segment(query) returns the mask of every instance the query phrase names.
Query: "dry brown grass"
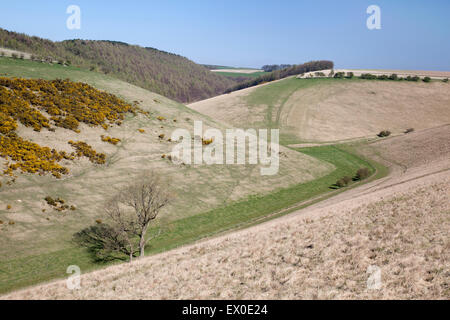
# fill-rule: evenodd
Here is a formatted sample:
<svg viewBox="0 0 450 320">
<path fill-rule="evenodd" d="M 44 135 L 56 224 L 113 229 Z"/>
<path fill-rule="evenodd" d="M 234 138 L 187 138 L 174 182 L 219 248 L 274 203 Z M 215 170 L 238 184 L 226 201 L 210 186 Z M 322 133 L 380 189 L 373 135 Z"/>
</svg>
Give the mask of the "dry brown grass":
<svg viewBox="0 0 450 320">
<path fill-rule="evenodd" d="M 222 121 L 238 127 L 267 127 L 267 115 L 271 114 L 272 120 L 280 129 L 281 134 L 292 137 L 293 142 L 320 142 L 339 141 L 359 138 L 374 137 L 382 130 L 390 130 L 394 135 L 402 133 L 408 128 L 413 128 L 417 130 L 429 128 L 450 123 L 450 88 L 448 83 L 436 82 L 431 83 L 398 81 L 342 80 L 333 79 L 313 80 L 306 80 L 296 79 L 299 83 L 299 89 L 294 91 L 285 99 L 280 95 L 279 101 L 270 106 L 266 104 L 253 105 L 249 103 L 248 97 L 264 94 L 264 88 L 258 91 L 257 87 L 247 89 L 216 97 L 189 105 L 193 109 Z M 306 81 L 316 81 L 314 85 L 304 88 L 300 85 Z M 288 86 L 292 79 L 281 80 Z M 272 83 L 266 85 L 272 87 Z"/>
<path fill-rule="evenodd" d="M 232 234 L 142 260 L 131 265 L 126 263 L 82 276 L 82 289 L 73 291 L 67 290 L 65 280 L 33 288 L 2 297 L 6 299 L 222 299 L 441 299 L 450 299 L 449 281 L 449 257 L 450 171 L 442 172 L 411 180 L 407 174 L 396 180 L 396 184 L 369 194 L 361 195 L 323 207 L 304 210 L 287 217 Z M 377 265 L 382 270 L 382 288 L 378 290 L 367 290 L 367 270 L 370 265 Z"/>
</svg>

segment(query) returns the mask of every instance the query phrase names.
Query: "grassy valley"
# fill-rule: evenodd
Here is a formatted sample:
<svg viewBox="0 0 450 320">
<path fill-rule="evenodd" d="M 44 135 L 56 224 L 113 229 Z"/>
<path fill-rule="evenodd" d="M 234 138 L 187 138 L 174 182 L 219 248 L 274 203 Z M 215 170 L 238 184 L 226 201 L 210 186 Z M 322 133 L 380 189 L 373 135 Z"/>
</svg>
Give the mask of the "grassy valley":
<svg viewBox="0 0 450 320">
<path fill-rule="evenodd" d="M 103 203 L 109 196 L 145 170 L 158 170 L 165 178 L 168 187 L 176 196 L 176 200 L 155 227 L 165 230 L 155 243 L 148 248 L 149 252 L 157 252 L 178 246 L 212 234 L 247 224 L 268 214 L 316 195 L 333 190 L 325 186 L 305 184 L 319 177 L 324 177 L 337 170 L 337 165 L 313 154 L 309 155 L 282 147 L 279 174 L 269 177 L 259 176 L 259 165 L 239 166 L 177 166 L 161 156 L 169 153 L 174 143 L 167 140 L 175 128 L 186 128 L 192 130 L 193 120 L 202 120 L 207 127 L 226 128 L 223 124 L 169 99 L 106 75 L 76 67 L 42 63 L 18 59 L 0 58 L 0 75 L 9 79 L 15 77 L 53 80 L 57 78 L 84 82 L 96 88 L 118 96 L 130 105 L 135 105 L 141 112 L 125 114 L 120 125 L 94 126 L 81 122 L 73 129 L 57 126 L 58 117 L 49 121 L 52 132 L 44 126 L 40 132 L 17 121 L 17 134 L 23 139 L 42 146 L 65 152 L 70 159 L 65 159 L 60 163 L 69 170 L 58 179 L 49 174 L 39 175 L 13 171 L 14 178 L 5 175 L 1 177 L 0 219 L 4 222 L 0 228 L 0 241 L 2 249 L 0 290 L 4 291 L 50 279 L 64 275 L 66 264 L 76 260 L 86 271 L 98 267 L 86 250 L 78 248 L 72 241 L 73 234 L 103 218 Z M 99 154 L 105 154 L 104 163 L 91 163 L 88 158 L 77 158 L 69 141 L 83 141 Z M 48 204 L 47 197 L 64 200 L 64 205 L 74 206 L 76 210 L 57 210 Z M 361 164 L 359 158 L 354 158 L 346 170 L 353 171 Z M 2 162 L 2 172 L 12 163 L 8 154 L 3 154 L 4 158 L 11 163 Z M 117 144 L 108 143 L 105 137 L 120 139 Z M 40 108 L 33 108 L 46 116 L 48 112 Z"/>
</svg>

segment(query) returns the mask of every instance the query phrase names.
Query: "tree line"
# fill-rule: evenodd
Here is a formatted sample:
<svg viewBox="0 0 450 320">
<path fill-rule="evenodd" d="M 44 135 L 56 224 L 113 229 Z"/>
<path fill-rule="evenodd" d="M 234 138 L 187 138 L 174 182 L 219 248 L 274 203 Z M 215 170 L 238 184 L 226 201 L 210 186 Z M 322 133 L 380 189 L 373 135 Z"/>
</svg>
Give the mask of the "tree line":
<svg viewBox="0 0 450 320">
<path fill-rule="evenodd" d="M 289 76 L 296 75 L 308 72 L 330 69 L 333 69 L 334 65 L 333 61 L 323 60 L 313 61 L 298 65 L 294 65 L 284 69 L 280 70 L 273 71 L 267 74 L 261 75 L 260 77 L 247 81 L 238 84 L 225 91 L 225 93 L 231 93 L 231 92 L 251 87 L 258 85 L 262 83 L 269 82 L 285 78 Z"/>
</svg>

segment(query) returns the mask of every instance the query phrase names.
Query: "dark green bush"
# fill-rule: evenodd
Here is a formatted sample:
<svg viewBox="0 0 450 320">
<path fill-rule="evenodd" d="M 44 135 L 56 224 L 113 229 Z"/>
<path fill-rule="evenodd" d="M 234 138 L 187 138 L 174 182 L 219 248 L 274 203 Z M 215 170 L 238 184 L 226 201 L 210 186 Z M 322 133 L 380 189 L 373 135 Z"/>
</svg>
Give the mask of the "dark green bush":
<svg viewBox="0 0 450 320">
<path fill-rule="evenodd" d="M 356 174 L 356 179 L 358 180 L 362 180 L 367 178 L 368 176 L 369 178 L 370 173 L 369 169 L 364 167 L 359 169 L 358 170 Z"/>
<path fill-rule="evenodd" d="M 394 81 L 399 80 L 398 75 L 396 74 L 391 74 L 389 77 L 389 79 Z"/>
<path fill-rule="evenodd" d="M 338 188 L 342 188 L 346 186 L 347 186 L 347 185 L 343 179 L 340 179 L 336 181 L 336 186 L 340 187 Z"/>
<path fill-rule="evenodd" d="M 427 76 L 428 77 L 424 77 L 423 79 L 424 80 L 422 81 L 427 83 L 431 81 L 431 78 Z"/>
<path fill-rule="evenodd" d="M 350 183 L 352 180 L 352 178 L 348 176 L 344 176 L 342 179 L 346 184 L 346 185 L 350 184 Z"/>
<path fill-rule="evenodd" d="M 378 137 L 387 137 L 391 135 L 391 132 L 387 130 L 385 130 L 381 131 L 378 135 Z"/>
<path fill-rule="evenodd" d="M 360 78 L 363 79 L 369 80 L 373 80 L 377 79 L 377 76 L 369 73 L 364 73 L 366 74 L 361 74 Z"/>
</svg>

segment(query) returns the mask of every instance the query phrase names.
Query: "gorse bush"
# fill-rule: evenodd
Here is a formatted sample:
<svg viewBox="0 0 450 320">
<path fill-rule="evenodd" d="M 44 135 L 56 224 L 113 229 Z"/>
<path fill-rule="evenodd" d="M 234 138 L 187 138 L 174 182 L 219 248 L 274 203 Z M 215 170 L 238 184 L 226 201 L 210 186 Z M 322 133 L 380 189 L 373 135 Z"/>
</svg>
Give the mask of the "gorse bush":
<svg viewBox="0 0 450 320">
<path fill-rule="evenodd" d="M 24 140 L 14 133 L 10 133 L 6 135 L 0 135 L 0 156 L 4 158 L 8 158 L 14 161 L 14 163 L 8 165 L 3 174 L 12 175 L 15 170 L 20 169 L 22 172 L 44 174 L 48 172 L 52 173 L 55 177 L 60 178 L 62 174 L 68 174 L 68 169 L 58 164 L 58 161 L 62 160 L 63 156 L 58 151 L 46 147 L 42 147 L 35 143 Z"/>
<path fill-rule="evenodd" d="M 79 158 L 83 156 L 88 158 L 92 163 L 99 164 L 104 164 L 106 159 L 106 155 L 102 153 L 97 153 L 91 146 L 86 143 L 82 141 L 80 141 L 76 142 L 72 141 L 67 142 L 76 150 L 76 154 Z"/>
<path fill-rule="evenodd" d="M 19 123 L 38 132 L 45 128 L 54 132 L 52 125 L 79 132 L 79 124 L 83 123 L 93 126 L 101 126 L 106 129 L 110 126 L 122 121 L 127 113 L 135 114 L 139 112 L 145 114 L 145 112 L 108 93 L 98 90 L 86 84 L 72 82 L 68 80 L 53 80 L 53 81 L 10 78 L 0 77 L 0 157 L 10 160 L 14 163 L 8 163 L 3 173 L 12 176 L 14 170 L 21 170 L 22 172 L 44 174 L 48 172 L 58 178 L 69 172 L 67 168 L 57 163 L 63 159 L 74 160 L 76 156 L 87 156 L 92 162 L 101 164 L 105 162 L 105 155 L 96 153 L 89 145 L 80 142 L 71 144 L 77 151 L 70 154 L 45 147 L 21 138 L 16 132 Z M 121 139 L 105 137 L 107 142 L 117 144 Z"/>
<path fill-rule="evenodd" d="M 101 139 L 103 142 L 107 142 L 111 144 L 116 145 L 121 141 L 121 139 L 115 138 L 114 138 L 107 136 L 101 135 Z"/>
<path fill-rule="evenodd" d="M 117 121 L 123 120 L 126 113 L 134 113 L 141 111 L 111 94 L 96 89 L 86 84 L 73 82 L 69 80 L 52 80 L 54 81 L 8 78 L 0 77 L 0 113 L 8 114 L 26 126 L 31 126 L 37 131 L 50 127 L 50 120 L 57 126 L 68 129 L 76 130 L 80 122 L 95 126 L 108 124 L 113 124 Z M 36 109 L 47 112 L 51 117 L 49 119 Z"/>
</svg>

